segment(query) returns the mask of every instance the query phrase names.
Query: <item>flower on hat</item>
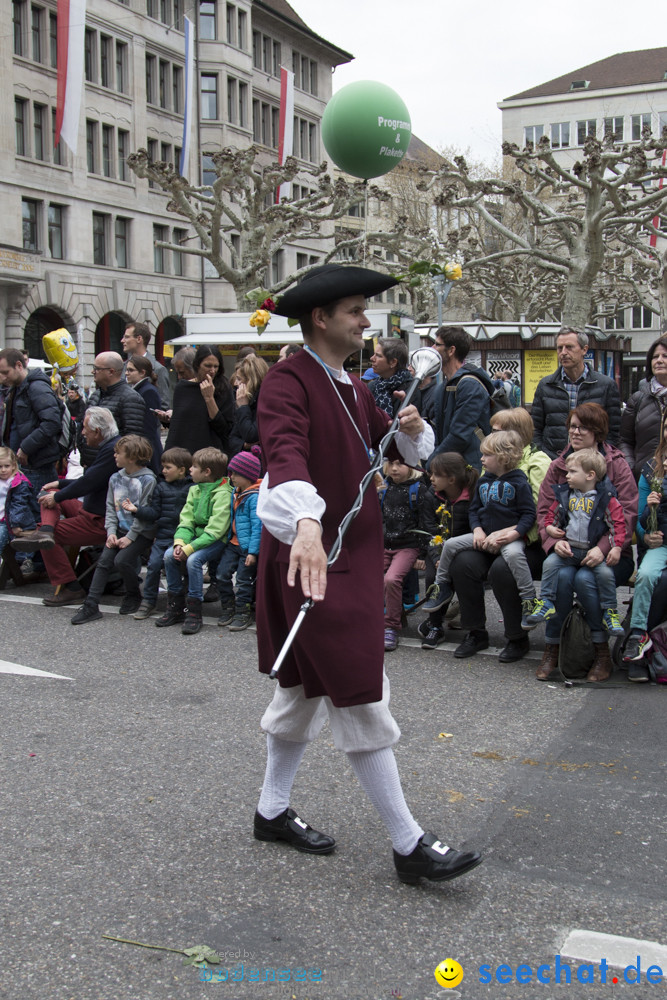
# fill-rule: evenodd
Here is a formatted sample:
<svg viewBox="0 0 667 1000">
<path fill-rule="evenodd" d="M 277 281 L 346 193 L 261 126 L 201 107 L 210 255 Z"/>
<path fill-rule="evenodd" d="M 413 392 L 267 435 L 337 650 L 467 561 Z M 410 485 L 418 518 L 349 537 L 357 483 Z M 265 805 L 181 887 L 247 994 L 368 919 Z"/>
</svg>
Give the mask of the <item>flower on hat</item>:
<svg viewBox="0 0 667 1000">
<path fill-rule="evenodd" d="M 266 289 L 259 287 L 247 292 L 245 297 L 256 305 L 255 311 L 251 315 L 249 319 L 249 325 L 257 329 L 258 334 L 263 333 L 270 320 L 271 313 L 275 311 L 276 305 Z"/>
</svg>

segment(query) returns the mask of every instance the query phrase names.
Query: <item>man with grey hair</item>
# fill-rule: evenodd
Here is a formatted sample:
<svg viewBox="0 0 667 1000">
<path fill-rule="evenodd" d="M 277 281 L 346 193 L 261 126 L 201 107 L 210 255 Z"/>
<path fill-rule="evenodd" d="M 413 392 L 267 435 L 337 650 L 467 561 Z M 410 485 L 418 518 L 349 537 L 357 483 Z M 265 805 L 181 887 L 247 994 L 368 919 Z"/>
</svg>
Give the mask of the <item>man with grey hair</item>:
<svg viewBox="0 0 667 1000">
<path fill-rule="evenodd" d="M 413 377 L 408 368 L 409 353 L 406 343 L 399 337 L 378 338 L 376 350 L 371 358 L 372 369 L 378 377 L 369 384 L 369 388 L 378 406 L 393 416 L 400 403 L 393 395 L 396 391 L 406 392 Z M 412 398 L 413 405 L 420 411 L 421 396 L 418 390 Z"/>
<path fill-rule="evenodd" d="M 10 543 L 15 550 L 30 552 L 41 551 L 49 578 L 55 589 L 54 594 L 44 599 L 43 603 L 48 606 L 59 606 L 82 603 L 86 595 L 78 581 L 65 550 L 67 546 L 102 545 L 106 543 L 105 517 L 107 489 L 111 475 L 117 471 L 114 449 L 119 436 L 116 420 L 107 408 L 95 406 L 88 408 L 84 416 L 82 433 L 85 441 L 95 457 L 80 479 L 48 482 L 38 498 L 42 509 L 41 523 L 36 530 L 22 533 Z"/>
<path fill-rule="evenodd" d="M 107 408 L 114 416 L 120 435 L 136 434 L 143 435 L 144 421 L 146 410 L 146 405 L 142 396 L 123 379 L 123 359 L 117 352 L 103 352 L 96 356 L 92 370 L 96 388 L 90 394 L 88 407 L 99 406 Z M 86 444 L 81 449 L 82 465 L 89 466 L 94 458 L 94 451 Z"/>
<path fill-rule="evenodd" d="M 609 418 L 609 443 L 618 445 L 621 419 L 621 403 L 619 390 L 615 381 L 602 373 L 595 371 L 586 364 L 585 357 L 588 346 L 587 333 L 564 326 L 558 334 L 556 344 L 559 367 L 552 375 L 546 376 L 538 383 L 531 409 L 531 414 L 535 426 L 534 443 L 537 448 L 545 452 L 553 459 L 568 445 L 568 436 L 566 423 L 568 412 L 583 403 L 598 403 L 607 411 Z"/>
</svg>

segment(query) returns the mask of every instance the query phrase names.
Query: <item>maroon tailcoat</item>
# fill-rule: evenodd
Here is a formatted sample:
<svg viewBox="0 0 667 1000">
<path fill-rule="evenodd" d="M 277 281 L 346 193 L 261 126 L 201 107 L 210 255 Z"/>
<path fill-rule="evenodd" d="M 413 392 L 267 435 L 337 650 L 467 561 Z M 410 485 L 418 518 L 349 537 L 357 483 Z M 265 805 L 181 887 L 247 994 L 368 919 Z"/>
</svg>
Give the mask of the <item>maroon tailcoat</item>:
<svg viewBox="0 0 667 1000">
<path fill-rule="evenodd" d="M 384 651 L 383 630 L 383 539 L 380 506 L 373 486 L 365 494 L 362 510 L 347 531 L 341 553 L 328 572 L 326 596 L 309 611 L 280 670 L 279 680 L 283 688 L 303 684 L 306 697 L 328 695 L 338 708 L 381 700 Z M 324 548 L 328 553 L 336 537 L 338 525 L 354 503 L 360 482 L 370 467 L 368 454 L 321 364 L 305 350 L 272 368 L 262 384 L 257 410 L 260 441 L 271 487 L 293 480 L 311 482 L 328 506 L 322 520 Z M 295 588 L 288 587 L 286 580 L 290 548 L 263 530 L 257 580 L 257 628 L 260 671 L 269 673 L 304 599 L 298 574 Z M 364 383 L 353 377 L 353 386 L 335 383 L 367 446 L 376 446 L 388 428 L 388 415 L 379 409 Z"/>
</svg>

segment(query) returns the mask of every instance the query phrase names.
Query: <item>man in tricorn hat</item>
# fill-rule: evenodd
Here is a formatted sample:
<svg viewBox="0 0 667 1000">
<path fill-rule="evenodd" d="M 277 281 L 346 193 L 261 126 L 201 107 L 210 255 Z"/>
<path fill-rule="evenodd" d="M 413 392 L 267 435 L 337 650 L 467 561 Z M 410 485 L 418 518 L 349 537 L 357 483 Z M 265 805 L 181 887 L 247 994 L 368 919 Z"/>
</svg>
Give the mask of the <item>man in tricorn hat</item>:
<svg viewBox="0 0 667 1000">
<path fill-rule="evenodd" d="M 380 511 L 374 489 L 368 492 L 345 537 L 341 554 L 327 574 L 326 561 L 340 522 L 355 502 L 359 484 L 370 467 L 369 453 L 388 430 L 388 415 L 378 408 L 363 381 L 349 376 L 342 367 L 348 356 L 361 350 L 363 333 L 369 326 L 364 301 L 397 283 L 390 277 L 364 268 L 331 265 L 315 268 L 280 300 L 276 312 L 299 320 L 305 343 L 304 350 L 268 372 L 258 399 L 259 434 L 267 469 L 257 509 L 264 526 L 257 579 L 257 627 L 260 671 L 269 673 L 306 595 L 314 601 L 280 669 L 278 687 L 261 723 L 267 734 L 268 764 L 254 823 L 254 837 L 266 841 L 283 840 L 305 853 L 328 854 L 335 848 L 334 839 L 309 827 L 290 807 L 290 790 L 304 751 L 328 718 L 336 747 L 346 752 L 354 771 L 388 829 L 393 844 L 395 865 L 400 880 L 416 884 L 421 877 L 440 881 L 461 875 L 480 863 L 480 854 L 458 852 L 418 826 L 404 799 L 393 751 L 400 732 L 388 708 L 389 684 L 383 669 L 383 541 Z M 406 461 L 415 466 L 432 451 L 433 435 L 412 405 L 403 410 L 397 444 Z"/>
</svg>

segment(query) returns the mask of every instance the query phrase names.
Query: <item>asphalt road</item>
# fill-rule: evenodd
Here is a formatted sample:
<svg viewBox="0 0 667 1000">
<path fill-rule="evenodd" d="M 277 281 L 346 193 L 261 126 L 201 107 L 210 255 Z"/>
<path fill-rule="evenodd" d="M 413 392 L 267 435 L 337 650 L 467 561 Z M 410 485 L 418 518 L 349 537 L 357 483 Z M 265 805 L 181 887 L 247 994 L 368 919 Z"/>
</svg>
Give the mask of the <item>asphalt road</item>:
<svg viewBox="0 0 667 1000">
<path fill-rule="evenodd" d="M 421 824 L 452 845 L 480 848 L 485 864 L 453 883 L 412 887 L 397 882 L 387 835 L 326 729 L 304 758 L 292 803 L 310 823 L 337 837 L 337 852 L 321 859 L 253 840 L 250 826 L 263 775 L 264 741 L 258 722 L 272 691 L 272 682 L 256 673 L 255 632 L 230 633 L 211 624 L 192 638 L 114 614 L 120 599 L 109 598 L 104 620 L 75 628 L 68 623 L 72 610 L 42 607 L 46 586 L 0 593 L 4 661 L 60 675 L 54 678 L 0 672 L 2 740 L 0 896 L 3 963 L 0 996 L 12 1000 L 187 1000 L 203 998 L 282 1000 L 433 1000 L 437 997 L 606 999 L 620 995 L 667 996 L 666 983 L 647 985 L 642 959 L 641 986 L 629 985 L 617 969 L 617 984 L 577 981 L 578 961 L 566 962 L 573 982 L 555 984 L 555 959 L 569 933 L 576 928 L 667 944 L 665 688 L 625 684 L 592 690 L 533 680 L 538 651 L 520 663 L 500 665 L 494 651 L 461 661 L 451 657 L 452 644 L 425 653 L 414 640 L 418 614 L 398 650 L 387 657 L 394 713 L 404 733 L 396 751 L 408 801 Z M 183 966 L 183 955 L 106 940 L 105 935 L 176 949 L 205 944 L 223 955 L 223 962 L 207 971 Z M 432 973 L 445 957 L 457 960 L 465 972 L 458 989 L 441 989 Z M 489 601 L 492 641 L 502 641 L 497 609 Z"/>
</svg>

